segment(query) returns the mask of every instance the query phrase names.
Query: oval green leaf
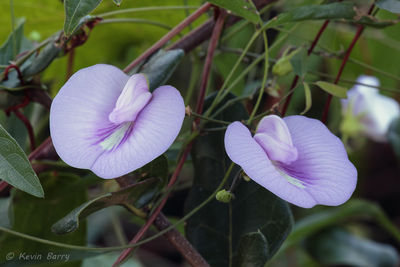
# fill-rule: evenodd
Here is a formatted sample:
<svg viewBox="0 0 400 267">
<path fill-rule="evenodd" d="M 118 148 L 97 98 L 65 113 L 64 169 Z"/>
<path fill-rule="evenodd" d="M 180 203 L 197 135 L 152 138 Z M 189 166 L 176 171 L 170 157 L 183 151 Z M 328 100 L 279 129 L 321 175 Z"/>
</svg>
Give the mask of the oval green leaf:
<svg viewBox="0 0 400 267">
<path fill-rule="evenodd" d="M 161 50 L 151 57 L 150 59 L 140 70 L 141 73 L 145 74 L 149 82 L 149 86 L 151 91 L 152 91 L 158 87 L 165 84 L 171 76 L 180 62 L 184 55 L 184 51 L 181 49 L 177 49 L 175 50 L 171 50 L 167 51 Z"/>
<path fill-rule="evenodd" d="M 80 23 L 80 20 L 87 15 L 92 11 L 99 5 L 102 0 L 64 0 L 65 21 L 64 24 L 64 32 L 67 37 L 74 33 Z"/>
<path fill-rule="evenodd" d="M 0 179 L 5 181 L 16 188 L 35 196 L 43 198 L 44 194 L 43 189 L 38 178 L 32 168 L 31 165 L 24 152 L 14 139 L 8 133 L 0 124 Z"/>
<path fill-rule="evenodd" d="M 332 83 L 321 81 L 314 83 L 323 90 L 332 95 L 341 98 L 347 98 L 347 89 L 341 86 Z"/>
</svg>

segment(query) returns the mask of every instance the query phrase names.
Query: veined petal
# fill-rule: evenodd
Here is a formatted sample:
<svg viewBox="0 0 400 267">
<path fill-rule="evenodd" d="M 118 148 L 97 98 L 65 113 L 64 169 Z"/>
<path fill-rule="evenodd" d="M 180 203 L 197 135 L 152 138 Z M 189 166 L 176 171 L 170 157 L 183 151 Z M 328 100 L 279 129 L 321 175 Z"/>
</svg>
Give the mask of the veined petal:
<svg viewBox="0 0 400 267">
<path fill-rule="evenodd" d="M 109 151 L 105 151 L 99 156 L 91 167 L 92 171 L 102 178 L 114 178 L 123 175 L 143 166 L 165 152 L 173 142 L 179 133 L 185 116 L 185 108 L 183 99 L 178 90 L 170 86 L 161 86 L 152 93 L 152 98 L 139 114 L 126 135 L 117 147 Z"/>
<path fill-rule="evenodd" d="M 304 186 L 303 194 L 308 194 L 319 204 L 336 206 L 342 204 L 350 198 L 355 189 L 357 180 L 357 171 L 353 164 L 348 159 L 347 153 L 341 140 L 330 132 L 323 123 L 318 120 L 307 118 L 303 116 L 290 116 L 284 118 L 291 134 L 294 145 L 298 151 L 298 159 L 290 165 L 286 165 L 280 166 L 288 175 L 302 181 Z"/>
<path fill-rule="evenodd" d="M 90 169 L 96 160 L 105 150 L 98 144 L 102 139 L 112 133 L 116 126 L 108 120 L 108 116 L 113 109 L 116 102 L 129 77 L 117 68 L 109 65 L 100 64 L 80 70 L 73 75 L 60 90 L 52 103 L 50 114 L 50 130 L 53 143 L 56 150 L 60 157 L 68 164 L 74 167 Z"/>
<path fill-rule="evenodd" d="M 225 134 L 225 148 L 228 155 L 232 161 L 239 165 L 250 178 L 276 195 L 285 200 L 300 207 L 310 208 L 318 203 L 308 191 L 304 187 L 301 181 L 288 176 L 272 163 L 263 149 L 253 138 L 249 130 L 240 122 L 234 122 L 229 125 Z"/>
</svg>

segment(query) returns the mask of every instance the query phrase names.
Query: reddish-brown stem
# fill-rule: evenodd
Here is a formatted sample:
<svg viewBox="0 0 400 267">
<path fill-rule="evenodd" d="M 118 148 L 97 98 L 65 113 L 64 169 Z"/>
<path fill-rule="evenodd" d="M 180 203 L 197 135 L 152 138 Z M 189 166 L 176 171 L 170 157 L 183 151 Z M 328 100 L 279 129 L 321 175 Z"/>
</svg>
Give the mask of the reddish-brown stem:
<svg viewBox="0 0 400 267">
<path fill-rule="evenodd" d="M 211 67 L 215 50 L 217 46 L 219 39 L 221 33 L 223 28 L 225 17 L 226 19 L 226 12 L 223 10 L 218 10 L 217 20 L 210 40 L 203 70 L 202 74 L 200 87 L 200 91 L 197 104 L 196 113 L 201 114 L 203 110 L 204 100 L 209 79 Z M 200 118 L 196 118 L 195 121 L 196 124 L 199 124 Z"/>
<path fill-rule="evenodd" d="M 293 90 L 297 85 L 299 78 L 299 77 L 300 76 L 296 75 L 293 80 L 289 91 L 291 92 L 287 97 L 281 112 L 282 116 L 283 117 L 284 117 L 286 113 L 294 92 Z M 330 21 L 331 20 L 326 20 L 319 30 L 312 43 L 307 52 L 308 57 L 311 54 L 323 33 L 327 27 Z"/>
<path fill-rule="evenodd" d="M 66 75 L 66 80 L 67 80 L 71 77 L 73 73 L 73 69 L 75 56 L 75 48 L 73 48 L 69 51 L 68 56 L 67 64 Z"/>
<path fill-rule="evenodd" d="M 142 61 L 150 56 L 155 52 L 161 48 L 163 46 L 170 40 L 179 33 L 187 26 L 190 24 L 200 16 L 210 9 L 211 5 L 211 4 L 207 2 L 198 9 L 170 31 L 151 47 L 143 53 L 126 67 L 123 71 L 127 73 L 129 72 L 134 68 Z"/>
<path fill-rule="evenodd" d="M 30 153 L 28 157 L 29 161 L 37 160 L 42 159 L 48 159 L 57 158 L 57 154 L 56 153 L 52 142 L 51 137 L 48 137 L 43 143 L 32 152 Z"/>
<path fill-rule="evenodd" d="M 24 114 L 17 109 L 15 109 L 14 112 L 17 117 L 22 121 L 26 128 L 27 129 L 30 142 L 30 145 L 31 151 L 34 151 L 36 147 L 35 142 L 33 128 L 30 122 L 25 116 Z"/>
<path fill-rule="evenodd" d="M 201 255 L 197 251 L 188 241 L 185 237 L 180 234 L 180 232 L 175 229 L 172 229 L 164 234 L 164 236 L 183 256 L 188 262 L 192 266 L 201 267 L 205 267 L 210 266 Z M 161 231 L 171 226 L 171 224 L 165 216 L 161 212 L 157 217 L 154 222 L 154 226 L 160 231 Z"/>
<path fill-rule="evenodd" d="M 8 76 L 10 69 L 14 69 L 16 70 L 18 74 L 18 78 L 23 86 L 24 82 L 24 81 L 22 73 L 17 65 L 11 64 L 4 70 L 4 80 L 7 80 L 8 78 Z"/>
<path fill-rule="evenodd" d="M 365 28 L 363 25 L 359 25 L 357 29 L 357 31 L 344 56 L 340 67 L 334 82 L 336 85 L 339 81 L 345 66 L 354 47 L 356 43 L 360 37 Z M 330 105 L 333 97 L 330 93 L 327 98 L 323 112 L 321 122 L 326 123 L 328 116 Z M 372 12 L 374 8 L 374 4 L 372 4 L 369 10 L 368 14 L 369 16 Z"/>
<path fill-rule="evenodd" d="M 130 244 L 135 244 L 140 240 L 150 227 L 159 214 L 166 203 L 169 195 L 168 193 L 162 200 L 158 206 L 150 216 L 147 220 L 145 224 L 142 226 L 138 232 L 130 242 Z M 176 181 L 189 154 L 190 150 L 192 146 L 192 143 L 189 143 L 184 152 L 167 186 L 169 188 L 174 185 Z M 124 250 L 113 265 L 113 267 L 118 266 L 124 261 L 126 257 L 128 257 L 134 248 L 129 248 Z"/>
</svg>

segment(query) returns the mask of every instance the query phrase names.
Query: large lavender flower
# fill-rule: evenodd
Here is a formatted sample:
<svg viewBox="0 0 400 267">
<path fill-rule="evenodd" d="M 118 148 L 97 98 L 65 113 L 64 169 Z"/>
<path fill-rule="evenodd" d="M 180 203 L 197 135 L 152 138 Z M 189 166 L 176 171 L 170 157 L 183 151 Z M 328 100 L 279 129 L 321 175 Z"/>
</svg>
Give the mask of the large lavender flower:
<svg viewBox="0 0 400 267">
<path fill-rule="evenodd" d="M 114 178 L 128 173 L 146 164 L 165 152 L 175 139 L 179 132 L 184 118 L 185 109 L 183 100 L 179 92 L 171 86 L 161 86 L 151 93 L 145 76 L 141 74 L 136 74 L 130 77 L 117 68 L 109 65 L 97 65 L 81 70 L 74 74 L 61 89 L 52 103 L 50 114 L 50 129 L 54 147 L 61 158 L 72 167 L 90 169 L 101 178 Z"/>
<path fill-rule="evenodd" d="M 320 121 L 302 116 L 290 116 L 282 119 L 274 115 L 264 117 L 260 122 L 253 138 L 248 129 L 241 122 L 234 122 L 228 126 L 225 136 L 225 146 L 227 153 L 231 160 L 241 166 L 245 173 L 256 182 L 283 199 L 300 207 L 309 208 L 317 204 L 337 206 L 348 200 L 355 189 L 357 177 L 357 171 L 349 160 L 342 142 L 327 129 Z"/>
</svg>

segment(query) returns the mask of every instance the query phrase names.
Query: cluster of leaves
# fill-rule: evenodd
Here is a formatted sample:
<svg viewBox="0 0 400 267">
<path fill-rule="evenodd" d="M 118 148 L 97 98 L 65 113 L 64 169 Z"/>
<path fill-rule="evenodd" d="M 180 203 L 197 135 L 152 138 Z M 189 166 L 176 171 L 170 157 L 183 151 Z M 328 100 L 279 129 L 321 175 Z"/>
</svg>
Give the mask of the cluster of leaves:
<svg viewBox="0 0 400 267">
<path fill-rule="evenodd" d="M 215 56 L 215 76 L 210 81 L 210 88 L 220 87 L 218 77 L 225 81 L 226 96 L 222 98 L 217 94 L 209 94 L 204 109 L 212 114 L 211 107 L 220 112 L 209 122 L 201 123 L 203 133 L 195 139 L 188 165 L 193 167 L 193 178 L 188 189 L 183 212 L 189 213 L 213 195 L 217 185 L 230 173 L 227 185 L 232 184 L 239 169 L 231 167 L 223 145 L 224 132 L 219 130 L 220 122 L 245 121 L 250 116 L 241 99 L 257 106 L 252 99 L 256 93 L 264 91 L 265 78 L 259 76 L 258 65 L 267 57 L 273 64 L 263 98 L 279 104 L 284 98 L 279 86 L 288 84 L 295 74 L 301 78 L 304 91 L 298 89 L 294 97 L 297 105 L 288 112 L 314 115 L 320 108 L 318 100 L 323 91 L 340 98 L 346 97 L 347 87 L 320 80 L 327 77 L 315 72 L 323 56 L 340 58 L 339 41 L 326 50 L 322 44 L 318 54 L 308 57 L 304 44 L 290 39 L 295 27 L 312 27 L 316 21 L 330 20 L 347 25 L 362 25 L 379 32 L 397 26 L 398 20 L 388 12 L 400 13 L 400 2 L 395 0 L 378 0 L 375 5 L 387 11 L 381 18 L 365 15 L 350 1 L 301 6 L 282 11 L 276 16 L 267 13 L 263 14 L 246 0 L 212 0 L 208 2 L 225 9 L 243 19 L 226 31 L 220 40 L 220 53 Z M 45 259 L 33 259 L 28 263 L 17 258 L 8 261 L 8 253 L 67 253 L 71 256 L 69 266 L 80 266 L 82 259 L 96 256 L 106 250 L 73 249 L 70 245 L 89 245 L 87 237 L 94 226 L 90 225 L 87 233 L 85 217 L 112 206 L 122 206 L 139 216 L 156 205 L 165 194 L 165 185 L 171 170 L 175 169 L 176 161 L 190 134 L 191 119 L 187 120 L 184 132 L 167 153 L 128 176 L 136 183 L 118 190 L 113 181 L 105 182 L 87 171 L 75 170 L 55 161 L 31 162 L 46 168 L 46 173 L 33 168 L 25 152 L 27 135 L 24 128 L 11 118 L 0 118 L 5 127 L 0 126 L 0 179 L 13 187 L 10 194 L 0 195 L 0 230 L 5 231 L 10 227 L 13 231 L 0 235 L 0 263 L 5 266 L 50 263 Z M 352 200 L 339 208 L 318 210 L 294 223 L 292 212 L 288 204 L 255 183 L 240 179 L 234 190 L 235 199 L 226 204 L 213 199 L 187 220 L 185 235 L 211 266 L 264 266 L 270 259 L 280 263 L 288 248 L 296 247 L 303 255 L 307 264 L 318 262 L 326 265 L 395 266 L 399 260 L 398 252 L 392 247 L 360 236 L 353 230 L 365 227 L 363 220 L 373 221 L 399 244 L 400 234 L 379 206 L 369 201 Z M 25 20 L 17 20 L 9 37 L 0 48 L 0 108 L 9 112 L 27 98 L 42 104 L 48 102 L 47 84 L 42 77 L 53 78 L 60 63 L 65 63 L 66 55 L 89 40 L 81 49 L 93 49 L 95 43 L 90 43 L 89 33 L 96 35 L 95 25 L 102 17 L 89 15 L 94 9 L 111 4 L 96 0 L 64 0 L 65 15 L 64 28 L 38 44 L 24 37 Z M 199 68 L 202 64 L 202 51 L 197 50 L 185 55 L 182 49 L 160 50 L 134 71 L 145 73 L 153 89 L 167 82 L 176 83 L 176 88 L 194 88 L 197 84 Z M 44 117 L 37 129 L 36 140 L 42 142 L 48 135 L 47 109 L 31 105 L 24 110 L 33 123 L 40 117 Z M 389 139 L 400 159 L 400 122 L 395 120 L 390 130 Z M 260 46 L 243 53 L 242 47 L 251 47 L 251 40 L 263 43 L 258 37 L 264 31 L 268 32 L 270 48 Z M 194 103 L 192 91 L 187 89 L 186 105 Z M 282 53 L 278 52 L 285 47 L 280 44 L 288 37 L 290 46 Z M 184 69 L 191 64 L 192 74 L 188 82 Z M 326 62 L 327 68 L 336 70 L 339 63 Z M 120 66 L 127 61 L 109 60 Z M 114 0 L 116 5 L 124 7 L 125 2 Z M 315 73 L 319 79 L 311 79 L 307 75 Z M 85 267 L 97 263 L 84 260 Z M 139 44 L 132 47 L 140 52 L 143 48 Z M 58 90 L 59 84 L 55 83 L 50 92 Z M 77 57 L 79 68 L 83 59 Z M 28 235 L 16 237 L 17 232 Z M 32 236 L 41 238 L 38 243 Z M 246 63 L 253 56 L 251 64 Z M 237 77 L 232 83 L 230 77 Z M 60 242 L 57 249 L 54 242 Z"/>
</svg>

